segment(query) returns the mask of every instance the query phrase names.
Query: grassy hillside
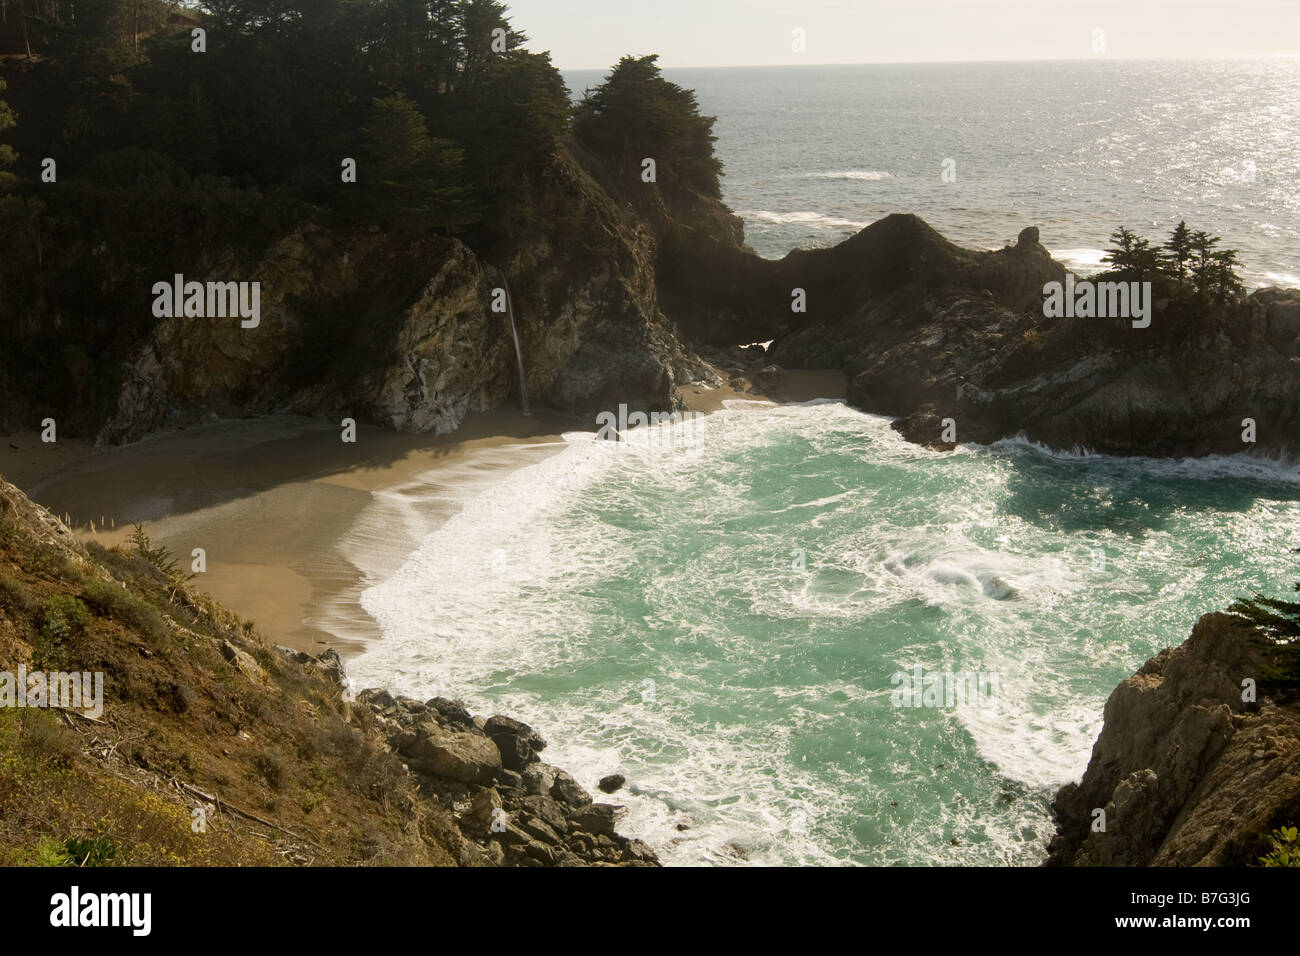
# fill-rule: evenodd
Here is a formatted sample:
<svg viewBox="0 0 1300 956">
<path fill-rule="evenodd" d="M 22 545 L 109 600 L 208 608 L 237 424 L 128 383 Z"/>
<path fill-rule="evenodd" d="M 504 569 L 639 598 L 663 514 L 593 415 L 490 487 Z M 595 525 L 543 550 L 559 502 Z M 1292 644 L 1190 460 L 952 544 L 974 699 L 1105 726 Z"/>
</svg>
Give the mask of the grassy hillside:
<svg viewBox="0 0 1300 956">
<path fill-rule="evenodd" d="M 447 809 L 417 793 L 415 779 L 386 745 L 369 708 L 344 702 L 332 655 L 320 660 L 294 659 L 268 645 L 255 629 L 189 586 L 159 551 L 130 546 L 113 550 L 80 546 L 61 522 L 0 480 L 0 671 L 103 671 L 104 709 L 98 720 L 56 709 L 0 707 L 0 865 L 161 865 L 448 864 L 474 862 Z M 206 815 L 206 833 L 194 815 L 197 807 Z"/>
</svg>

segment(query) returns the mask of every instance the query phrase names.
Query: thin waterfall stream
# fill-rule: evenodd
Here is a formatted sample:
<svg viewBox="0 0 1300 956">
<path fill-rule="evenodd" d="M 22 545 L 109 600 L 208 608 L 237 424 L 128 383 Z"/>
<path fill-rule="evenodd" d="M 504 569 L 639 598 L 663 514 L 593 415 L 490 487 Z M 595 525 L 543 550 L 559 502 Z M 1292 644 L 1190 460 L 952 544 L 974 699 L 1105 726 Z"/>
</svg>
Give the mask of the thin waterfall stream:
<svg viewBox="0 0 1300 956">
<path fill-rule="evenodd" d="M 502 282 L 505 293 L 518 367 L 522 411 L 524 415 L 531 415 L 531 411 L 528 398 L 521 344 L 514 313 L 512 299 L 505 275 L 502 272 Z"/>
</svg>

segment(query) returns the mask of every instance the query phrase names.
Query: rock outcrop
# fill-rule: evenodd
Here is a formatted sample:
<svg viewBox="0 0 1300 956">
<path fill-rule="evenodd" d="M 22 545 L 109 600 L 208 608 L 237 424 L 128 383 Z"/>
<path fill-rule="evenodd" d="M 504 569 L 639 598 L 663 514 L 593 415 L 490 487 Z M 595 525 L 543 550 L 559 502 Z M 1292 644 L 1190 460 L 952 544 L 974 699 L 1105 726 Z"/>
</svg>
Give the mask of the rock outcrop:
<svg viewBox="0 0 1300 956">
<path fill-rule="evenodd" d="M 1082 781 L 1062 787 L 1054 802 L 1059 832 L 1049 847 L 1048 866 L 1251 865 L 1267 850 L 1267 836 L 1274 828 L 1295 823 L 1300 816 L 1300 718 L 1294 706 L 1273 700 L 1263 688 L 1275 651 L 1261 641 L 1253 628 L 1230 616 L 1216 613 L 1203 616 L 1184 645 L 1161 652 L 1118 686 L 1106 703 L 1103 728 Z M 1261 684 L 1256 701 L 1243 689 L 1244 680 Z"/>
<path fill-rule="evenodd" d="M 635 214 L 619 205 L 571 158 L 559 156 L 550 180 L 533 188 L 527 221 L 492 224 L 493 245 L 477 252 L 456 238 L 429 238 L 405 247 L 377 232 L 341 233 L 317 224 L 304 225 L 275 243 L 249 274 L 238 271 L 229 255 L 216 256 L 205 272 L 260 283 L 262 313 L 257 328 L 243 328 L 236 317 L 163 318 L 126 368 L 115 411 L 98 433 L 101 443 L 118 443 L 207 414 L 296 413 L 362 417 L 398 431 L 441 434 L 456 429 L 467 413 L 518 400 L 516 358 L 507 314 L 494 310 L 494 289 L 509 287 L 519 328 L 527 386 L 533 402 L 586 418 L 624 402 L 636 409 L 667 411 L 680 406 L 680 386 L 713 377 L 660 310 L 655 282 L 656 236 Z"/>
<path fill-rule="evenodd" d="M 913 215 L 890 215 L 830 249 L 796 250 L 778 261 L 764 260 L 743 245 L 739 222 L 716 201 L 699 198 L 699 208 L 644 210 L 614 199 L 576 160 L 561 154 L 548 181 L 532 186 L 529 218 L 490 223 L 491 244 L 475 250 L 455 239 L 429 239 L 400 251 L 376 233 L 342 236 L 315 225 L 301 228 L 275 245 L 253 272 L 264 289 L 261 326 L 243 330 L 234 319 L 165 318 L 127 369 L 116 412 L 100 433 L 102 441 L 121 442 L 194 414 L 284 412 L 365 417 L 391 428 L 420 433 L 451 432 L 468 413 L 514 400 L 517 378 L 508 317 L 492 310 L 493 289 L 508 284 L 522 341 L 527 387 L 535 403 L 586 419 L 622 404 L 649 412 L 679 409 L 684 384 L 719 384 L 741 365 L 774 382 L 786 369 L 839 368 L 850 378 L 849 402 L 866 411 L 894 416 L 904 437 L 933 447 L 952 446 L 933 430 L 950 418 L 959 442 L 988 442 L 1019 435 L 1062 449 L 1159 456 L 1253 453 L 1293 458 L 1300 444 L 1300 290 L 1261 289 L 1239 303 L 1213 308 L 1188 301 L 1168 279 L 1157 283 L 1151 327 L 1136 328 L 1125 318 L 1046 318 L 1043 285 L 1067 278 L 1030 226 L 1002 250 L 959 248 Z M 700 357 L 770 340 L 766 354 L 717 364 Z"/>
<path fill-rule="evenodd" d="M 343 663 L 333 648 L 314 656 L 268 644 L 252 625 L 191 587 L 161 554 L 81 544 L 62 522 L 0 479 L 0 674 L 49 672 L 98 673 L 96 707 L 79 691 L 33 695 L 20 683 L 28 706 L 11 709 L 1 737 L 0 865 L 26 861 L 37 847 L 53 850 L 91 834 L 110 847 L 121 865 L 658 865 L 650 847 L 617 834 L 620 807 L 594 800 L 571 775 L 538 759 L 547 742 L 526 724 L 508 717 L 475 718 L 459 703 L 437 697 L 425 703 L 367 690 L 354 702 Z"/>
<path fill-rule="evenodd" d="M 547 742 L 527 724 L 498 714 L 485 720 L 471 716 L 462 704 L 437 697 L 424 703 L 380 690 L 366 690 L 359 695 L 359 702 L 372 709 L 392 748 L 421 779 L 421 791 L 453 810 L 461 834 L 489 863 L 521 866 L 658 865 L 657 857 L 645 843 L 619 835 L 615 829 L 622 807 L 596 802 L 569 774 L 538 759 Z"/>
<path fill-rule="evenodd" d="M 953 420 L 957 442 L 983 442 L 1021 435 L 1055 448 L 1170 457 L 1249 452 L 1293 459 L 1300 448 L 1300 290 L 1260 289 L 1239 303 L 1215 307 L 1194 303 L 1168 280 L 1154 283 L 1151 327 L 1137 328 L 1126 318 L 1045 318 L 1044 284 L 1066 280 L 1065 269 L 1041 246 L 1037 227 L 1024 229 L 1015 243 L 996 251 L 967 250 L 950 243 L 915 216 L 893 214 L 833 248 L 795 251 L 769 263 L 708 236 L 690 235 L 665 241 L 659 272 L 662 302 L 693 339 L 720 346 L 773 339 L 767 359 L 784 368 L 840 368 L 850 377 L 849 402 L 866 411 L 898 417 L 897 429 L 910 440 L 934 447 L 952 446 L 939 433 L 945 418 Z"/>
</svg>

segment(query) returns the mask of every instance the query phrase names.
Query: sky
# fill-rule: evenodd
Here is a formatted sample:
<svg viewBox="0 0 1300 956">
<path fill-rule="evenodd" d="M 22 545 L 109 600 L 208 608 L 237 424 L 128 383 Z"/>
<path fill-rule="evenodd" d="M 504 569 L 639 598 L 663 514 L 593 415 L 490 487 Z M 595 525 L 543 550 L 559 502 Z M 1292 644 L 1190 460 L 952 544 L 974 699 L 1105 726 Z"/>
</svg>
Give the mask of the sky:
<svg viewBox="0 0 1300 956">
<path fill-rule="evenodd" d="M 1277 54 L 1300 55 L 1300 0 L 508 0 L 513 26 L 529 35 L 531 51 L 549 50 L 560 69 L 608 68 L 624 54 L 658 53 L 663 67 L 1094 58 L 1221 57 Z M 804 31 L 804 51 L 794 51 L 796 29 Z"/>
</svg>

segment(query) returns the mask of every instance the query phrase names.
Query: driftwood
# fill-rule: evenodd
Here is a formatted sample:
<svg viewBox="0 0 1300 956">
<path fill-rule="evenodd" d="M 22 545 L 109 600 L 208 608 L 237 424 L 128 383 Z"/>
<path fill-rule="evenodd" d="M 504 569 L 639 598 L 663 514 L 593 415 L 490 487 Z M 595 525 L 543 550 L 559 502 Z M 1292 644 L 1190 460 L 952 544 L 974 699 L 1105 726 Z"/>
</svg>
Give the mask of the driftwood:
<svg viewBox="0 0 1300 956">
<path fill-rule="evenodd" d="M 206 802 L 214 805 L 220 810 L 226 810 L 258 824 L 278 831 L 321 850 L 326 851 L 325 847 L 288 829 L 243 810 L 223 800 L 218 796 L 207 793 L 174 777 L 172 783 L 180 789 Z"/>
</svg>

